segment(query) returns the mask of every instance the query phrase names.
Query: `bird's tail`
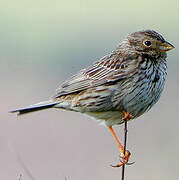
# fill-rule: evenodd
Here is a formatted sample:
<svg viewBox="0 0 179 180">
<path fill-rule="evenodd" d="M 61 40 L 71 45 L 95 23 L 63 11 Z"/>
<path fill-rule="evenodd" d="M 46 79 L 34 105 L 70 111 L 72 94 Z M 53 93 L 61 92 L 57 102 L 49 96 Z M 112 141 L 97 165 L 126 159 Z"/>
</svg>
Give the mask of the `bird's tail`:
<svg viewBox="0 0 179 180">
<path fill-rule="evenodd" d="M 10 111 L 12 113 L 16 113 L 17 111 L 18 115 L 20 115 L 28 113 L 37 111 L 50 108 L 56 105 L 57 104 L 59 104 L 59 102 L 55 102 L 51 100 L 47 101 L 45 101 L 32 105 L 22 108 Z"/>
</svg>

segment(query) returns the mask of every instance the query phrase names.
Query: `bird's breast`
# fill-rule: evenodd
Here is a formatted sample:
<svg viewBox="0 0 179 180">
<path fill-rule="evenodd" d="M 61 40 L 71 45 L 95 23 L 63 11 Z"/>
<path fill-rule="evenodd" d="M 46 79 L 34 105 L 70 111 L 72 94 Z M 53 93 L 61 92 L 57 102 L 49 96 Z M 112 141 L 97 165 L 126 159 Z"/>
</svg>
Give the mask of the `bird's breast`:
<svg viewBox="0 0 179 180">
<path fill-rule="evenodd" d="M 131 80 L 131 86 L 126 93 L 125 97 L 123 100 L 123 105 L 127 112 L 129 112 L 135 117 L 137 117 L 141 115 L 145 112 L 149 110 L 158 100 L 161 95 L 162 92 L 164 87 L 166 75 L 166 71 L 164 70 L 158 69 L 156 70 L 154 66 L 150 65 L 148 66 L 151 68 L 148 68 L 143 71 L 136 73 L 134 77 Z"/>
</svg>

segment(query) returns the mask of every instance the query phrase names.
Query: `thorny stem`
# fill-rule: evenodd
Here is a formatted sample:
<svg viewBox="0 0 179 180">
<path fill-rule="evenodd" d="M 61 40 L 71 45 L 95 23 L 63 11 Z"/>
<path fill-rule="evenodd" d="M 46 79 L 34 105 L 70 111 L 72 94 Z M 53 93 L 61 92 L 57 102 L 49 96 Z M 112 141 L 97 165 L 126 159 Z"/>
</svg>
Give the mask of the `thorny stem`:
<svg viewBox="0 0 179 180">
<path fill-rule="evenodd" d="M 127 120 L 125 120 L 124 123 L 124 155 L 126 153 L 126 149 L 127 139 Z M 122 176 L 121 180 L 124 180 L 125 170 L 125 163 L 122 167 Z"/>
</svg>

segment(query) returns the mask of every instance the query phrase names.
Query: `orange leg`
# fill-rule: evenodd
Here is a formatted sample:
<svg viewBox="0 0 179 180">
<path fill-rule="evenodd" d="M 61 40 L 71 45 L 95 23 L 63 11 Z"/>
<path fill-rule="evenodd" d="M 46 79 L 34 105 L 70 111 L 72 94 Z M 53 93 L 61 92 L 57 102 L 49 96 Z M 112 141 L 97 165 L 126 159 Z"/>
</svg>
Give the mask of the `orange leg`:
<svg viewBox="0 0 179 180">
<path fill-rule="evenodd" d="M 122 119 L 123 121 L 130 120 L 132 117 L 133 116 L 129 113 L 125 111 L 123 111 L 121 112 L 125 115 L 124 116 Z"/>
<path fill-rule="evenodd" d="M 118 145 L 119 151 L 121 156 L 124 155 L 124 148 L 120 142 L 113 128 L 112 127 L 108 127 L 110 131 L 115 139 Z"/>
<path fill-rule="evenodd" d="M 121 161 L 121 163 L 115 166 L 111 166 L 114 167 L 120 167 L 124 165 L 125 164 L 127 164 L 131 153 L 127 150 L 126 150 L 124 155 L 124 148 L 120 142 L 115 132 L 112 127 L 108 127 L 113 136 L 116 141 L 118 145 L 119 150 L 121 158 L 122 158 Z M 132 116 L 128 113 L 124 111 L 121 112 L 124 114 L 123 121 L 130 120 Z"/>
</svg>

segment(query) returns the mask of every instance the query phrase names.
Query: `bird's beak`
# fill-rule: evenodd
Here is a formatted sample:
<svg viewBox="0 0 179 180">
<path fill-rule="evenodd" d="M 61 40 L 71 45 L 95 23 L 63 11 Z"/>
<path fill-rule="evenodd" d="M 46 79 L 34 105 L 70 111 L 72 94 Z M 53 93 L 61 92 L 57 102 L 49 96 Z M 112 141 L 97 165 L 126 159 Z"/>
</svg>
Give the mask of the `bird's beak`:
<svg viewBox="0 0 179 180">
<path fill-rule="evenodd" d="M 161 52 L 162 51 L 168 51 L 174 48 L 174 46 L 168 42 L 166 40 L 164 43 L 160 44 L 159 48 Z"/>
</svg>

